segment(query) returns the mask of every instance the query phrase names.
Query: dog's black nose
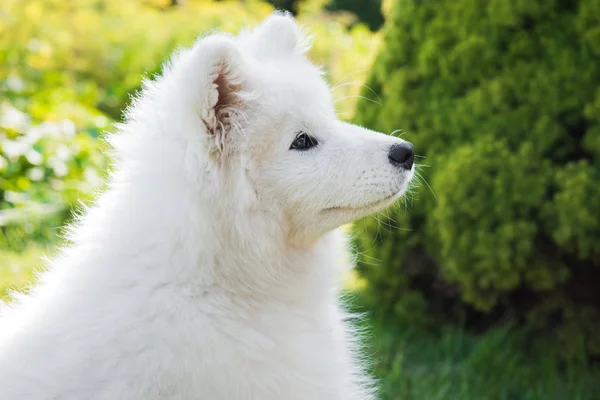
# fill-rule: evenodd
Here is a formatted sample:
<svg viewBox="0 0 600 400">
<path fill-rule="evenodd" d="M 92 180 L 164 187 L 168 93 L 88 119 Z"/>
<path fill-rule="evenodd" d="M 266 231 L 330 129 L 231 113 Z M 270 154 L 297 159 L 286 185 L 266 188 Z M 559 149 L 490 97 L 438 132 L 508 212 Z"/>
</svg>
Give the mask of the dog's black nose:
<svg viewBox="0 0 600 400">
<path fill-rule="evenodd" d="M 409 170 L 412 168 L 414 161 L 414 146 L 409 142 L 404 142 L 400 144 L 395 144 L 391 146 L 389 151 L 388 158 L 392 164 L 405 169 Z"/>
</svg>

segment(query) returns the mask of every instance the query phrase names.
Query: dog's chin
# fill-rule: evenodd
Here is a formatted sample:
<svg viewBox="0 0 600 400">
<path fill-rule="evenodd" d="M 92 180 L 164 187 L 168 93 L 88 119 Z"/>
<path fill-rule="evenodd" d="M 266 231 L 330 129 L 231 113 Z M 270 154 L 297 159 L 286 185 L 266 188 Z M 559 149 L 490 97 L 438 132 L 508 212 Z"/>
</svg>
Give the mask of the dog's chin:
<svg viewBox="0 0 600 400">
<path fill-rule="evenodd" d="M 405 186 L 402 189 L 395 193 L 372 202 L 354 205 L 328 207 L 321 212 L 326 213 L 332 213 L 345 214 L 352 217 L 353 220 L 385 209 L 389 207 L 402 197 L 406 191 Z"/>
<path fill-rule="evenodd" d="M 331 230 L 343 225 L 383 210 L 394 204 L 397 200 L 403 196 L 408 187 L 402 187 L 400 190 L 390 195 L 381 197 L 380 199 L 367 203 L 360 203 L 355 205 L 332 206 L 319 210 L 317 215 L 312 215 L 315 219 L 310 223 L 300 223 L 301 229 L 294 229 L 291 237 L 304 243 L 308 240 L 312 240 Z"/>
</svg>

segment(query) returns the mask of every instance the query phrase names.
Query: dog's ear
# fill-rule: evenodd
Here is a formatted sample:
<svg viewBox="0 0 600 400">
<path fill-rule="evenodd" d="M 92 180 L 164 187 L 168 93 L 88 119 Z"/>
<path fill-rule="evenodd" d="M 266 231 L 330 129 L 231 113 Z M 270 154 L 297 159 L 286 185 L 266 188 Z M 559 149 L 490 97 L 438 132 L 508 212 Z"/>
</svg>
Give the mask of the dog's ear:
<svg viewBox="0 0 600 400">
<path fill-rule="evenodd" d="M 272 58 L 283 57 L 296 53 L 302 53 L 306 51 L 308 46 L 308 41 L 302 33 L 300 28 L 289 13 L 277 12 L 271 15 L 260 25 L 256 28 L 255 33 L 258 44 L 257 52 L 259 56 Z"/>
<path fill-rule="evenodd" d="M 241 109 L 248 96 L 244 89 L 243 62 L 240 52 L 231 38 L 222 36 L 215 36 L 200 41 L 195 51 L 201 53 L 207 64 L 205 69 L 208 73 L 205 88 L 202 93 L 203 97 L 200 107 L 200 115 L 205 125 L 207 133 L 212 137 L 212 142 L 217 149 L 222 150 L 228 133 L 232 129 L 235 113 Z"/>
</svg>

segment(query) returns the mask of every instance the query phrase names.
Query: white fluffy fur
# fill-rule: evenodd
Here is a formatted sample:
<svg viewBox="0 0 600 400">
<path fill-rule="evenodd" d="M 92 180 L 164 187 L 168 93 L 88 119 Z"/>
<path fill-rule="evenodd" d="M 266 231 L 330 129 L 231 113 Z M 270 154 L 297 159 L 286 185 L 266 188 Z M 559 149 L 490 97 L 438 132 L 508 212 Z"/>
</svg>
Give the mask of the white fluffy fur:
<svg viewBox="0 0 600 400">
<path fill-rule="evenodd" d="M 191 49 L 176 53 L 160 78 L 145 84 L 144 91 L 128 113 L 127 122 L 111 140 L 117 159 L 109 187 L 70 231 L 71 242 L 50 265 L 30 294 L 4 307 L 0 324 L 0 400 L 186 399 L 221 400 L 362 400 L 374 398 L 371 382 L 364 374 L 353 350 L 353 336 L 338 305 L 337 276 L 343 269 L 345 245 L 336 227 L 392 204 L 405 190 L 413 174 L 395 167 L 388 160 L 389 146 L 402 140 L 338 121 L 322 74 L 305 58 L 302 34 L 290 16 L 275 14 L 253 31 L 245 31 L 237 37 L 219 33 L 200 39 Z M 317 138 L 318 146 L 306 151 L 289 150 L 300 129 Z"/>
</svg>

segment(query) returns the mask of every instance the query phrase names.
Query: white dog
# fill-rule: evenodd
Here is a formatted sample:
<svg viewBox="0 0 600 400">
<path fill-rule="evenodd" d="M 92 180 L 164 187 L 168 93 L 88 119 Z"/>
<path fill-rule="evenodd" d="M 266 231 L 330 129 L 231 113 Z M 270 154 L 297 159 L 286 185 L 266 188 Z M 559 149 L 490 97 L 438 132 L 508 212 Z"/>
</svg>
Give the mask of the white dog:
<svg viewBox="0 0 600 400">
<path fill-rule="evenodd" d="M 355 352 L 353 335 L 338 304 L 336 284 L 345 245 L 335 228 L 390 205 L 403 194 L 413 176 L 413 148 L 409 142 L 338 121 L 323 75 L 305 57 L 306 46 L 299 29 L 291 17 L 276 13 L 255 29 L 234 37 L 220 32 L 200 39 L 191 49 L 178 52 L 157 80 L 146 83 L 142 94 L 128 112 L 127 122 L 111 140 L 118 157 L 108 190 L 84 214 L 70 233 L 71 244 L 54 260 L 31 293 L 5 307 L 0 324 L 0 400 L 122 400 L 187 399 L 216 400 L 361 400 L 374 398 L 373 384 L 364 372 Z"/>
</svg>

